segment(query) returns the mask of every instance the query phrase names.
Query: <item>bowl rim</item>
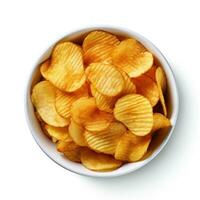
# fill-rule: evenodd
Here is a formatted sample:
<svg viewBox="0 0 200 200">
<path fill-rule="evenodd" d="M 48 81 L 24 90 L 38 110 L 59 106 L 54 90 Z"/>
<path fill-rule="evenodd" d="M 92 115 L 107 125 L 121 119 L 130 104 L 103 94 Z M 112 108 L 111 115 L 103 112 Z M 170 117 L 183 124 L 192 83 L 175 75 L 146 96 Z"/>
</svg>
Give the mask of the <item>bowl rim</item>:
<svg viewBox="0 0 200 200">
<path fill-rule="evenodd" d="M 31 121 L 32 121 L 29 111 L 29 104 L 28 100 L 30 95 L 30 90 L 32 83 L 32 78 L 40 60 L 42 59 L 42 55 L 47 51 L 49 47 L 55 43 L 55 41 L 54 41 L 50 44 L 39 58 L 38 58 L 30 71 L 30 73 L 27 78 L 27 83 L 25 86 L 24 105 L 25 117 L 30 131 L 35 141 L 42 151 L 52 160 L 60 166 L 67 170 L 77 174 L 92 177 L 100 177 L 104 178 L 115 177 L 131 173 L 141 168 L 147 164 L 155 158 L 164 148 L 170 139 L 176 125 L 179 113 L 179 94 L 178 90 L 177 83 L 174 73 L 170 64 L 166 58 L 160 50 L 150 41 L 147 38 L 140 34 L 128 28 L 122 27 L 123 26 L 103 25 L 98 25 L 94 26 L 86 26 L 70 30 L 70 29 L 65 33 L 63 37 L 58 38 L 56 42 L 68 36 L 74 35 L 78 33 L 95 30 L 103 30 L 108 31 L 112 33 L 112 31 L 117 31 L 131 35 L 132 37 L 136 37 L 136 39 L 144 42 L 149 44 L 156 52 L 156 56 L 159 57 L 158 60 L 162 58 L 166 65 L 164 67 L 165 69 L 168 68 L 170 75 L 170 76 L 173 81 L 173 93 L 176 104 L 176 108 L 173 108 L 173 113 L 174 123 L 165 139 L 153 153 L 151 156 L 146 159 L 138 166 L 132 169 L 131 168 L 127 170 L 123 170 L 120 172 L 113 173 L 109 172 L 96 172 L 92 171 L 92 173 L 83 172 L 82 170 L 78 171 L 67 167 L 58 162 L 52 157 L 47 153 L 49 152 L 45 150 L 39 142 L 36 137 L 35 130 Z M 116 171 L 111 171 L 114 172 Z"/>
</svg>

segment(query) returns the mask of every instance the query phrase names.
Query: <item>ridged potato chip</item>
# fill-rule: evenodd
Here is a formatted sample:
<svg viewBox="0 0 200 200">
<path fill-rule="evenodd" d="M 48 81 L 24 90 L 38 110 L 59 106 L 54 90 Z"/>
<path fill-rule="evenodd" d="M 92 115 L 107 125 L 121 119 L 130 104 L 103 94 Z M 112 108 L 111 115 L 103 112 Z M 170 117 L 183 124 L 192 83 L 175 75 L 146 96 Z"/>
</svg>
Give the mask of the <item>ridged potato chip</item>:
<svg viewBox="0 0 200 200">
<path fill-rule="evenodd" d="M 95 46 L 95 45 L 104 44 L 114 46 L 118 45 L 120 43 L 117 37 L 114 35 L 110 33 L 103 31 L 93 31 L 89 33 L 85 38 L 83 42 L 83 49 L 85 52 L 89 49 Z"/>
<path fill-rule="evenodd" d="M 129 132 L 125 134 L 121 137 L 121 138 L 117 145 L 115 155 L 115 159 L 121 160 L 123 161 L 134 162 L 139 160 L 144 156 L 147 151 L 149 145 L 151 141 L 151 136 L 146 136 L 142 137 L 134 135 Z"/>
<path fill-rule="evenodd" d="M 131 93 L 136 93 L 136 88 L 135 84 L 131 81 L 130 77 L 123 71 L 122 70 L 120 71 L 124 79 L 125 84 L 124 85 L 124 89 L 123 87 L 122 94 L 120 95 L 133 94 Z"/>
<path fill-rule="evenodd" d="M 148 134 L 151 130 L 153 125 L 153 113 L 151 105 L 148 99 L 147 99 L 141 95 L 137 94 L 131 94 L 123 97 L 119 99 L 115 105 L 114 112 L 114 117 L 118 120 L 125 124 L 132 133 L 139 136 L 144 136 Z"/>
<path fill-rule="evenodd" d="M 106 44 L 98 44 L 94 46 L 89 49 L 85 52 L 83 57 L 84 63 L 86 66 L 92 63 L 101 62 L 101 63 L 105 63 L 107 64 L 112 63 L 112 59 L 111 54 L 115 46 Z"/>
<path fill-rule="evenodd" d="M 89 169 L 94 171 L 98 171 L 102 172 L 106 171 L 110 171 L 114 170 L 118 168 L 122 165 L 122 161 L 117 160 L 112 157 L 113 156 L 103 154 L 101 153 L 97 153 L 88 149 L 85 149 L 81 151 L 81 161 L 84 166 Z"/>
<path fill-rule="evenodd" d="M 71 109 L 71 114 L 73 121 L 79 124 L 82 124 L 90 119 L 90 117 L 97 109 L 95 101 L 95 99 L 91 97 L 81 97 L 81 98 L 77 100 L 72 104 Z"/>
<path fill-rule="evenodd" d="M 91 92 L 94 98 L 95 98 L 96 106 L 97 106 L 99 110 L 105 111 L 111 113 L 112 113 L 114 106 L 117 100 L 117 97 L 114 97 L 106 96 L 102 94 L 91 84 L 90 86 L 91 90 Z"/>
<path fill-rule="evenodd" d="M 102 111 L 98 111 L 94 113 L 83 123 L 86 130 L 91 131 L 102 131 L 107 129 L 110 125 L 114 118 L 110 113 L 107 113 Z"/>
<path fill-rule="evenodd" d="M 84 135 L 87 143 L 89 147 L 93 150 L 97 152 L 114 155 L 116 147 L 119 140 L 122 135 L 126 132 L 126 128 L 122 123 L 118 122 L 113 122 L 109 127 L 107 130 L 99 132 L 94 132 L 86 131 Z"/>
<path fill-rule="evenodd" d="M 165 102 L 165 99 L 163 94 L 166 89 L 166 87 L 167 83 L 165 74 L 162 68 L 160 67 L 159 66 L 156 70 L 156 80 L 158 88 L 160 101 L 162 106 L 164 115 L 167 116 L 167 110 Z"/>
<path fill-rule="evenodd" d="M 74 122 L 72 119 L 71 122 L 69 126 L 69 134 L 72 139 L 77 145 L 82 146 L 87 146 L 85 141 L 84 134 L 85 130 L 83 126 Z"/>
<path fill-rule="evenodd" d="M 56 89 L 49 81 L 42 81 L 38 83 L 33 87 L 33 88 L 31 96 L 32 102 L 43 121 L 48 124 L 52 126 L 59 127 L 63 127 L 68 125 L 70 121 L 60 116 L 57 112 L 55 107 Z"/>
<path fill-rule="evenodd" d="M 68 127 L 54 127 L 47 124 L 45 124 L 44 127 L 48 133 L 54 140 L 55 143 L 57 140 L 67 140 L 69 136 L 68 133 Z"/>
<path fill-rule="evenodd" d="M 113 50 L 112 55 L 113 64 L 125 72 L 131 77 L 137 77 L 148 71 L 152 66 L 153 64 L 153 55 L 144 48 L 139 42 L 134 39 L 127 39 L 123 41 Z"/>
<path fill-rule="evenodd" d="M 171 125 L 171 123 L 169 119 L 160 113 L 154 113 L 153 116 L 153 122 L 154 120 L 153 126 L 151 132 L 153 133 L 158 130 L 162 128 L 170 127 Z"/>
<path fill-rule="evenodd" d="M 57 90 L 56 93 L 56 99 L 55 104 L 57 112 L 63 117 L 67 119 L 70 117 L 70 112 L 73 101 L 74 102 L 80 98 L 81 97 L 87 97 L 88 95 L 88 90 L 86 85 L 84 84 L 81 88 L 74 92 L 70 93 L 64 92 L 60 90 Z"/>
<path fill-rule="evenodd" d="M 141 75 L 141 76 L 137 78 L 133 78 L 132 80 L 136 86 L 137 90 L 137 93 L 142 95 L 146 97 L 150 102 L 153 108 L 158 102 L 159 100 L 159 91 L 157 85 L 152 79 L 147 76 L 143 75 Z"/>
<path fill-rule="evenodd" d="M 155 82 L 156 82 L 155 77 L 156 69 L 157 69 L 156 65 L 154 65 L 145 73 L 144 74 L 144 75 L 149 77 L 150 78 Z"/>
<path fill-rule="evenodd" d="M 86 78 L 85 76 L 83 62 L 82 53 L 79 47 L 71 42 L 60 42 L 54 47 L 49 65 L 45 64 L 42 64 L 40 69 L 41 73 L 45 79 L 49 80 L 51 83 L 61 90 L 68 92 L 71 92 L 75 91 L 81 87 L 85 82 Z"/>
<path fill-rule="evenodd" d="M 87 77 L 89 80 L 98 91 L 103 94 L 107 96 L 115 96 L 117 95 L 123 90 L 124 86 L 124 81 L 123 77 L 119 71 L 114 66 L 110 64 L 96 63 L 92 63 L 87 67 L 86 72 Z"/>
</svg>

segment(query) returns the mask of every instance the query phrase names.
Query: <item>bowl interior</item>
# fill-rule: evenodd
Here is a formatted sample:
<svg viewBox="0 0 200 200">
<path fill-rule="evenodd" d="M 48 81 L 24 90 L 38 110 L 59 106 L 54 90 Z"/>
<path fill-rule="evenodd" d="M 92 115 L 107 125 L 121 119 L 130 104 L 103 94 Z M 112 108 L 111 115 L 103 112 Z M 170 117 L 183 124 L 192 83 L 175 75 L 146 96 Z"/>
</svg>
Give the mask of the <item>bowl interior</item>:
<svg viewBox="0 0 200 200">
<path fill-rule="evenodd" d="M 148 155 L 149 156 L 138 162 L 126 164 L 114 171 L 108 172 L 94 172 L 87 169 L 80 164 L 72 162 L 56 151 L 55 146 L 43 133 L 34 113 L 34 109 L 30 97 L 32 87 L 42 78 L 40 74 L 38 65 L 49 57 L 51 53 L 52 49 L 55 44 L 52 44 L 41 57 L 36 64 L 31 74 L 27 89 L 26 104 L 26 112 L 28 124 L 31 130 L 33 136 L 37 143 L 44 152 L 53 160 L 61 166 L 67 169 L 76 173 L 85 175 L 101 177 L 109 177 L 116 176 L 128 173 L 134 171 L 139 168 L 143 166 L 155 157 L 160 151 L 164 147 L 173 131 L 176 121 L 177 117 L 179 104 L 178 99 L 178 95 L 175 80 L 172 72 L 168 62 L 161 53 L 152 43 L 142 36 L 136 33 L 129 30 L 125 31 L 121 29 L 115 28 L 103 28 L 96 27 L 92 28 L 88 28 L 74 32 L 61 39 L 62 40 L 74 41 L 80 44 L 87 33 L 93 30 L 102 30 L 110 32 L 117 35 L 121 38 L 128 37 L 133 37 L 142 43 L 149 51 L 153 53 L 156 59 L 156 62 L 160 64 L 163 68 L 167 76 L 168 88 L 166 97 L 167 97 L 168 112 L 169 112 L 168 116 L 170 119 L 172 124 L 172 128 L 168 129 L 164 129 L 157 134 L 156 133 L 157 137 L 155 137 L 149 148 Z"/>
</svg>

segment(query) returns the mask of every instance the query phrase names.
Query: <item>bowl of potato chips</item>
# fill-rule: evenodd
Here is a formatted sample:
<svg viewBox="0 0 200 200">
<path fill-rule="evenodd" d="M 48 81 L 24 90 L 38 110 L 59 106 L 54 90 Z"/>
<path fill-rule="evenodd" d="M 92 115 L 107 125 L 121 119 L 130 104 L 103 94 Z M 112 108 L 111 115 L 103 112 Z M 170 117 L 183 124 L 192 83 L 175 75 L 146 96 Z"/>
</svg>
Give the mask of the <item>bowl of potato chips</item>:
<svg viewBox="0 0 200 200">
<path fill-rule="evenodd" d="M 66 169 L 79 174 L 97 177 L 114 177 L 132 172 L 150 162 L 163 149 L 173 132 L 178 114 L 179 104 L 178 93 L 173 73 L 167 60 L 157 48 L 147 39 L 135 32 L 123 28 L 93 27 L 72 32 L 56 42 L 47 49 L 35 65 L 29 79 L 26 96 L 26 116 L 29 127 L 35 140 L 41 149 L 55 162 Z"/>
</svg>

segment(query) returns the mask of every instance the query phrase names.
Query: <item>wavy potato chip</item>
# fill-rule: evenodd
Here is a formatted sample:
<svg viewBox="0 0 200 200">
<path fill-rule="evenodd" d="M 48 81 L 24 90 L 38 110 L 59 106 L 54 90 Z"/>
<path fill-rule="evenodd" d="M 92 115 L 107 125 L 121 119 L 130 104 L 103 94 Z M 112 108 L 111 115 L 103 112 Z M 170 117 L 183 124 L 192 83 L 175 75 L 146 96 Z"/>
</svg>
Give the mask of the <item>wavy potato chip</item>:
<svg viewBox="0 0 200 200">
<path fill-rule="evenodd" d="M 97 152 L 114 155 L 116 147 L 118 142 L 120 138 L 126 131 L 126 127 L 121 123 L 117 122 L 113 122 L 109 127 L 107 130 L 99 132 L 93 132 L 87 131 L 84 133 L 85 139 L 89 147 L 93 150 Z"/>
<path fill-rule="evenodd" d="M 169 119 L 160 113 L 154 113 L 153 116 L 153 123 L 154 121 L 153 126 L 151 132 L 153 133 L 158 130 L 162 128 L 170 127 L 171 125 L 171 123 Z"/>
<path fill-rule="evenodd" d="M 39 115 L 44 122 L 52 126 L 59 127 L 63 127 L 68 125 L 70 121 L 60 116 L 57 112 L 55 107 L 56 89 L 49 81 L 42 81 L 38 83 L 33 87 L 33 88 L 31 96 L 32 102 L 36 109 L 39 114 Z"/>
<path fill-rule="evenodd" d="M 113 156 L 103 154 L 101 153 L 97 153 L 88 149 L 85 149 L 81 151 L 81 161 L 84 166 L 89 169 L 94 171 L 98 171 L 102 172 L 106 171 L 110 171 L 114 170 L 118 168 L 122 165 L 122 161 L 117 160 L 112 157 Z"/>
<path fill-rule="evenodd" d="M 112 59 L 111 54 L 115 46 L 106 44 L 97 44 L 89 49 L 85 52 L 83 57 L 84 63 L 86 66 L 92 63 L 100 62 L 103 63 L 110 64 L 112 63 Z"/>
<path fill-rule="evenodd" d="M 147 76 L 143 75 L 140 76 L 140 77 L 132 79 L 132 80 L 136 86 L 137 90 L 137 93 L 142 95 L 146 97 L 150 102 L 153 108 L 158 102 L 159 100 L 159 91 L 157 85 L 152 79 Z"/>
<path fill-rule="evenodd" d="M 117 37 L 114 35 L 110 33 L 103 31 L 93 31 L 89 33 L 85 38 L 83 42 L 83 49 L 85 52 L 89 49 L 97 45 L 104 44 L 102 45 L 107 45 L 116 46 L 120 43 Z"/>
<path fill-rule="evenodd" d="M 70 112 L 73 101 L 74 102 L 80 98 L 81 97 L 87 97 L 88 95 L 88 89 L 86 85 L 84 84 L 81 88 L 74 92 L 70 93 L 64 92 L 60 90 L 57 90 L 56 93 L 56 99 L 55 104 L 57 112 L 63 117 L 67 119 L 69 118 L 71 114 Z"/>
<path fill-rule="evenodd" d="M 71 122 L 69 126 L 69 134 L 72 139 L 77 145 L 82 146 L 87 146 L 86 142 L 85 141 L 84 134 L 85 130 L 83 126 L 74 122 L 72 119 Z"/>
<path fill-rule="evenodd" d="M 164 115 L 167 116 L 167 110 L 165 102 L 165 99 L 163 94 L 166 89 L 166 87 L 167 83 L 165 74 L 162 68 L 160 67 L 159 66 L 156 70 L 156 75 L 155 75 L 158 88 L 160 101 L 162 106 Z"/>
<path fill-rule="evenodd" d="M 123 41 L 113 50 L 112 55 L 113 64 L 125 72 L 130 76 L 128 77 L 137 77 L 148 71 L 152 66 L 153 64 L 153 55 L 144 48 L 144 46 L 134 39 L 127 39 Z"/>
<path fill-rule="evenodd" d="M 134 162 L 139 160 L 144 156 L 147 151 L 149 145 L 151 141 L 151 136 L 146 136 L 142 137 L 131 134 L 133 133 L 128 132 L 122 136 L 116 148 L 115 157 L 115 159 L 121 160 L 123 161 Z"/>
<path fill-rule="evenodd" d="M 119 121 L 120 121 L 127 126 L 130 131 L 134 134 L 138 136 L 144 136 L 148 134 L 151 130 L 153 125 L 153 113 L 152 108 L 150 102 L 146 98 L 141 95 L 137 94 L 131 94 L 123 97 L 119 99 L 115 105 L 114 112 L 114 117 Z"/>
<path fill-rule="evenodd" d="M 54 85 L 61 90 L 68 92 L 72 92 L 77 90 L 78 89 L 84 84 L 86 79 L 84 71 L 82 53 L 79 47 L 71 42 L 60 42 L 54 47 L 49 64 L 48 66 L 45 62 L 45 64 L 42 64 L 40 70 L 43 77 L 48 80 Z"/>
<path fill-rule="evenodd" d="M 72 104 L 71 109 L 71 114 L 73 121 L 79 124 L 82 124 L 90 119 L 91 115 L 96 111 L 97 111 L 96 102 L 95 104 L 95 99 L 92 97 L 81 97 Z"/>
<path fill-rule="evenodd" d="M 101 110 L 107 112 L 112 113 L 114 106 L 117 100 L 117 97 L 112 97 L 104 95 L 99 92 L 98 91 L 92 84 L 90 85 L 91 91 L 91 92 L 93 96 L 95 99 L 96 105 L 100 111 Z"/>
<path fill-rule="evenodd" d="M 48 133 L 54 140 L 55 143 L 57 140 L 67 140 L 69 138 L 68 131 L 68 127 L 54 127 L 47 124 L 45 124 L 44 127 Z"/>
<path fill-rule="evenodd" d="M 123 71 L 122 70 L 120 71 L 124 79 L 125 84 L 124 85 L 124 89 L 123 87 L 122 94 L 120 95 L 133 94 L 131 93 L 136 93 L 136 88 L 135 84 L 131 81 L 130 77 Z"/>
<path fill-rule="evenodd" d="M 123 90 L 124 86 L 124 80 L 120 72 L 114 66 L 110 64 L 96 63 L 91 63 L 86 70 L 86 73 L 87 77 L 94 87 L 101 93 L 107 96 L 115 96 L 117 95 Z"/>
<path fill-rule="evenodd" d="M 110 113 L 107 113 L 102 111 L 99 111 L 95 112 L 92 116 L 91 114 L 90 118 L 83 123 L 86 130 L 91 131 L 102 131 L 107 129 L 110 125 L 114 118 Z"/>
</svg>

